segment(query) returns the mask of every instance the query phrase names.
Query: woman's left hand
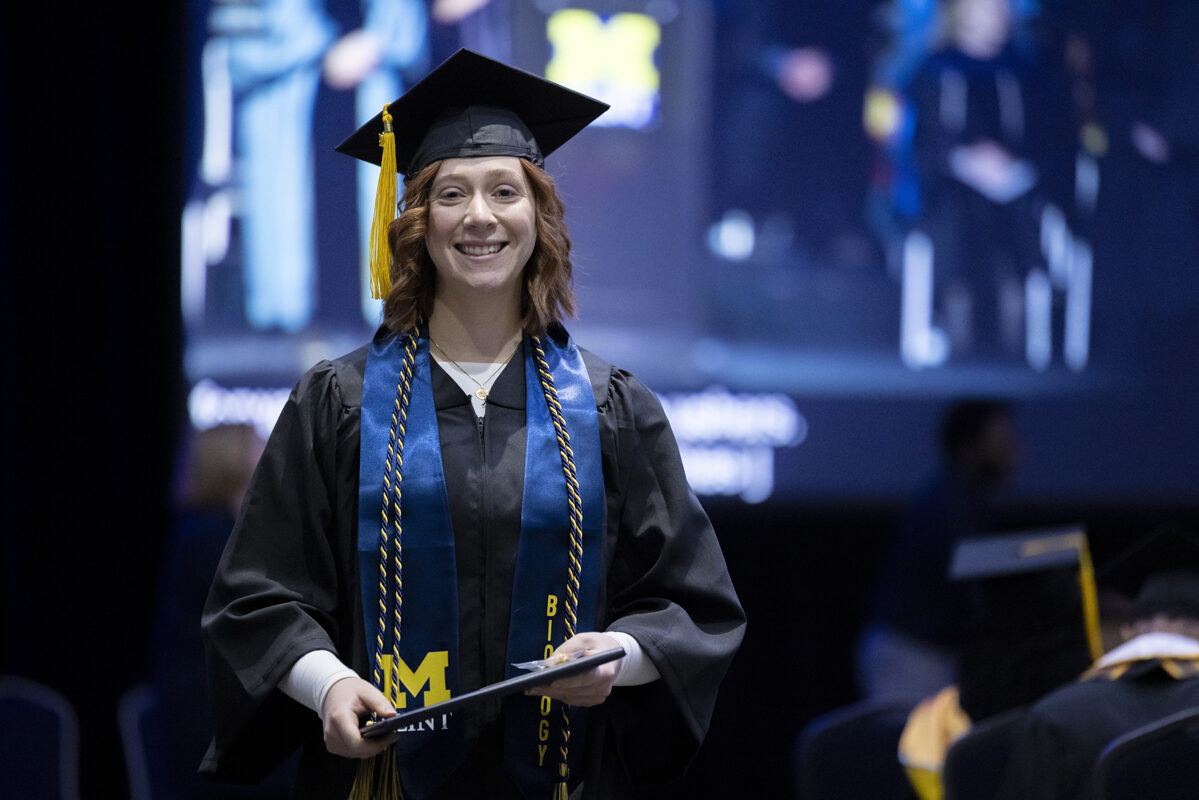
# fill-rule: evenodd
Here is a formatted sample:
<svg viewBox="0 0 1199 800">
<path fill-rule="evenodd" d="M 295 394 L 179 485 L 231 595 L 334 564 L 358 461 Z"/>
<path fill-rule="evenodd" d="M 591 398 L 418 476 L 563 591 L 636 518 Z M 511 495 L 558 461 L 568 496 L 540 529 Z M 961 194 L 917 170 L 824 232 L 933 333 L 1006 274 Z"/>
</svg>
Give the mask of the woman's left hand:
<svg viewBox="0 0 1199 800">
<path fill-rule="evenodd" d="M 598 705 L 608 697 L 620 668 L 621 658 L 600 665 L 590 671 L 577 675 L 560 679 L 544 686 L 533 687 L 525 692 L 529 695 L 545 695 L 571 706 L 586 707 Z M 578 634 L 565 642 L 555 650 L 555 655 L 565 655 L 581 651 L 587 654 L 613 649 L 622 646 L 616 639 L 606 634 L 590 632 Z"/>
</svg>

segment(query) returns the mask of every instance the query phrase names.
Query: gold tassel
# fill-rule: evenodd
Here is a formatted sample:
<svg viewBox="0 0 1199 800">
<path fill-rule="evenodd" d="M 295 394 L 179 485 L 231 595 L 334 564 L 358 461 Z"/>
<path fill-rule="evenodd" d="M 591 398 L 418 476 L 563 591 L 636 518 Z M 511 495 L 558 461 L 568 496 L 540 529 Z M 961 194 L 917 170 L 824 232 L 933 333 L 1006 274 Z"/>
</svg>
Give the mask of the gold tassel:
<svg viewBox="0 0 1199 800">
<path fill-rule="evenodd" d="M 569 795 L 568 788 L 568 768 L 566 763 L 559 763 L 559 772 L 560 780 L 556 784 L 553 793 L 553 800 L 568 800 Z"/>
<path fill-rule="evenodd" d="M 403 800 L 403 793 L 399 786 L 398 773 L 394 752 L 389 748 L 380 754 L 361 761 L 348 800 Z"/>
<path fill-rule="evenodd" d="M 390 291 L 390 273 L 391 255 L 388 243 L 388 228 L 395 218 L 396 206 L 396 182 L 397 170 L 392 117 L 385 104 L 382 115 L 383 132 L 380 136 L 380 146 L 383 150 L 370 239 L 369 262 L 372 297 L 376 299 L 384 299 Z"/>
<path fill-rule="evenodd" d="M 1104 653 L 1100 626 L 1097 588 L 1092 559 L 1089 550 L 1088 540 L 1082 536 L 1079 545 L 1079 576 L 1085 633 L 1092 661 L 1097 661 Z"/>
</svg>

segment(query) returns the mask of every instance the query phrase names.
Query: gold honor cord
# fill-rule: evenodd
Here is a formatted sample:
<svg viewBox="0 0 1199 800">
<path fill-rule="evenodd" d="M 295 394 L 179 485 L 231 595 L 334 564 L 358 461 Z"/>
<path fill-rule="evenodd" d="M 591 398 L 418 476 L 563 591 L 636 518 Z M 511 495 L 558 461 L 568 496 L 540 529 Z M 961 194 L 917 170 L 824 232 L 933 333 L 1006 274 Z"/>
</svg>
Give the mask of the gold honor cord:
<svg viewBox="0 0 1199 800">
<path fill-rule="evenodd" d="M 404 359 L 399 378 L 389 434 L 388 455 L 388 468 L 385 468 L 384 487 L 387 492 L 387 472 L 393 459 L 395 463 L 395 477 L 394 488 L 391 493 L 395 522 L 395 533 L 393 551 L 394 585 L 394 625 L 392 635 L 392 662 L 393 668 L 392 691 L 388 699 L 395 708 L 399 706 L 399 682 L 396 676 L 400 660 L 399 645 L 401 634 L 402 610 L 402 515 L 401 511 L 403 451 L 406 434 L 406 415 L 411 394 L 412 376 L 417 342 L 415 332 L 406 338 Z M 387 503 L 389 498 L 384 496 L 382 517 L 383 527 L 387 526 Z M 381 565 L 385 574 L 386 568 L 385 554 L 381 554 Z M 381 593 L 385 591 L 385 583 L 380 584 Z"/>
<path fill-rule="evenodd" d="M 560 452 L 567 489 L 570 527 L 570 544 L 569 548 L 564 642 L 575 635 L 582 555 L 582 515 L 579 489 L 569 435 L 563 417 L 560 403 L 539 337 L 532 337 L 536 365 L 540 382 L 554 426 Z M 563 726 L 560 753 L 559 781 L 554 792 L 554 800 L 567 800 L 569 771 L 568 762 L 568 750 L 570 734 L 570 725 L 567 705 L 562 703 Z"/>
<path fill-rule="evenodd" d="M 403 361 L 397 386 L 390 427 L 383 479 L 383 492 L 381 516 L 379 586 L 379 616 L 372 682 L 394 707 L 399 707 L 399 683 L 394 672 L 400 662 L 399 649 L 402 615 L 402 517 L 401 513 L 403 450 L 406 433 L 406 417 L 410 398 L 417 337 L 413 331 L 406 337 Z M 350 796 L 350 800 L 388 800 L 402 797 L 394 755 L 389 748 L 378 755 L 361 762 Z M 389 564 L 394 570 L 392 649 L 393 676 L 389 693 L 383 679 L 383 650 L 388 611 Z M 389 504 L 394 512 L 395 536 L 390 538 L 391 520 Z M 377 715 L 372 714 L 371 721 L 378 721 Z"/>
</svg>

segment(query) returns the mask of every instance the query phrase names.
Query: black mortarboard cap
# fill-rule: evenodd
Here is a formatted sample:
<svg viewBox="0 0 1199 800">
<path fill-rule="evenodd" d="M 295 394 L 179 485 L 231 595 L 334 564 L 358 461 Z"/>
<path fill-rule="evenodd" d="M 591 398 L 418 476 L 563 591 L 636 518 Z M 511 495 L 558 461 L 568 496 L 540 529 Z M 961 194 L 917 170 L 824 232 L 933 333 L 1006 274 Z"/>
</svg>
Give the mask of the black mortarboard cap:
<svg viewBox="0 0 1199 800">
<path fill-rule="evenodd" d="M 541 165 L 546 157 L 608 109 L 609 105 L 553 82 L 462 48 L 388 106 L 395 133 L 396 170 L 406 176 L 442 158 L 512 155 Z M 340 152 L 374 164 L 382 163 L 380 137 L 385 131 L 382 111 L 337 147 Z"/>
<path fill-rule="evenodd" d="M 949 570 L 950 580 L 971 580 L 1078 567 L 1087 546 L 1086 532 L 1080 527 L 1069 527 L 1032 530 L 985 536 L 971 537 L 960 540 L 955 547 Z"/>
<path fill-rule="evenodd" d="M 440 159 L 459 157 L 514 156 L 540 166 L 549 155 L 606 110 L 608 105 L 553 82 L 466 49 L 460 49 L 339 145 L 336 151 L 381 166 L 368 252 L 372 297 L 385 298 L 390 290 L 390 254 L 386 231 L 396 215 L 396 173 L 407 176 Z"/>
<path fill-rule="evenodd" d="M 1175 523 L 1169 523 L 1155 529 L 1106 561 L 1098 571 L 1098 577 L 1102 582 L 1133 600 L 1132 618 L 1147 619 L 1159 614 L 1199 619 L 1199 533 Z"/>
<path fill-rule="evenodd" d="M 1079 525 L 965 538 L 956 544 L 949 570 L 950 579 L 967 583 L 966 638 L 962 648 L 959 678 L 962 707 L 975 721 L 1034 701 L 1048 691 L 1078 677 L 1102 653 L 1096 584 L 1085 528 Z"/>
</svg>

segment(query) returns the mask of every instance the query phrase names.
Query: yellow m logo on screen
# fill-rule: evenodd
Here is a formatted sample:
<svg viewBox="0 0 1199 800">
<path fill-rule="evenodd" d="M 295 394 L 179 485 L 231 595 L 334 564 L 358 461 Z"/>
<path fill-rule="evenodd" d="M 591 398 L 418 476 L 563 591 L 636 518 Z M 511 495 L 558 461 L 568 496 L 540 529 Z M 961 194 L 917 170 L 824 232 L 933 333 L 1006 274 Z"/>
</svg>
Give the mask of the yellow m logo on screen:
<svg viewBox="0 0 1199 800">
<path fill-rule="evenodd" d="M 406 709 L 408 695 L 415 697 L 423 688 L 428 687 L 424 693 L 422 707 L 451 699 L 451 694 L 446 685 L 446 673 L 449 664 L 448 651 L 434 651 L 426 654 L 415 672 L 405 663 L 403 659 L 399 659 L 398 681 L 405 691 L 398 693 L 397 709 Z M 396 678 L 392 655 L 384 655 L 382 659 L 384 691 L 386 697 L 393 697 L 393 688 Z"/>
<path fill-rule="evenodd" d="M 545 72 L 548 79 L 611 102 L 613 109 L 598 122 L 610 124 L 628 124 L 636 128 L 646 123 L 656 102 L 660 86 L 660 75 L 654 57 L 661 40 L 661 29 L 658 22 L 648 15 L 633 13 L 617 13 L 606 19 L 591 11 L 579 9 L 565 9 L 554 13 L 547 19 L 547 36 L 554 52 Z"/>
</svg>

